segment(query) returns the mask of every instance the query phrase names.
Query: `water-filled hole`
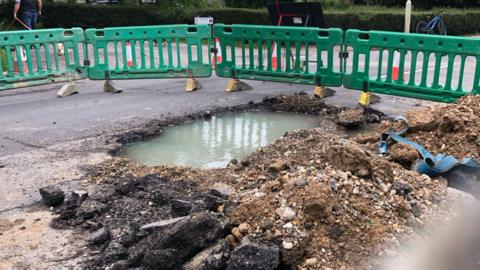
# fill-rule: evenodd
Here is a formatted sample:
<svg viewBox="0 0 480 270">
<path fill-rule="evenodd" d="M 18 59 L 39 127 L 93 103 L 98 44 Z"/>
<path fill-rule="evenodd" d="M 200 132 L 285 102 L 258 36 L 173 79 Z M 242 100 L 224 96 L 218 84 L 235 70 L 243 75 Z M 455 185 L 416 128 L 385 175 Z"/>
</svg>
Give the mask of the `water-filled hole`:
<svg viewBox="0 0 480 270">
<path fill-rule="evenodd" d="M 191 123 L 168 128 L 159 136 L 147 141 L 133 143 L 126 145 L 122 151 L 122 155 L 126 156 L 142 164 L 151 166 L 162 165 L 174 166 L 178 165 L 205 168 L 219 168 L 224 167 L 233 159 L 243 159 L 259 148 L 274 142 L 288 131 L 318 127 L 320 123 L 320 117 L 299 114 L 266 112 L 247 112 L 245 113 L 231 113 L 220 116 L 213 116 L 210 120 L 198 119 Z"/>
</svg>

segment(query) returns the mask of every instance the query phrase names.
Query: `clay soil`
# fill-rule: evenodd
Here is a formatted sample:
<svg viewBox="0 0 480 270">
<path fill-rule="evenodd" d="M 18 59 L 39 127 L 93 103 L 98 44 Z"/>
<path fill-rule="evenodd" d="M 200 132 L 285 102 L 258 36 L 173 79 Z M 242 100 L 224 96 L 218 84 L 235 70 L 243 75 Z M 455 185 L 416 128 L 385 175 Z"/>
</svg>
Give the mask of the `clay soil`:
<svg viewBox="0 0 480 270">
<path fill-rule="evenodd" d="M 475 96 L 471 95 L 460 99 L 457 104 L 452 104 L 440 105 L 424 110 L 409 111 L 406 116 L 410 127 L 406 137 L 411 140 L 419 143 L 433 154 L 446 154 L 455 156 L 458 159 L 469 157 L 480 159 L 480 127 L 478 124 L 480 120 L 480 95 Z M 366 136 L 359 136 L 353 140 L 373 146 L 378 142 L 381 133 L 388 131 L 392 122 L 391 120 L 386 120 L 377 128 L 377 132 Z M 408 158 L 412 160 L 416 156 Z M 404 148 L 403 146 L 396 146 Z"/>
</svg>

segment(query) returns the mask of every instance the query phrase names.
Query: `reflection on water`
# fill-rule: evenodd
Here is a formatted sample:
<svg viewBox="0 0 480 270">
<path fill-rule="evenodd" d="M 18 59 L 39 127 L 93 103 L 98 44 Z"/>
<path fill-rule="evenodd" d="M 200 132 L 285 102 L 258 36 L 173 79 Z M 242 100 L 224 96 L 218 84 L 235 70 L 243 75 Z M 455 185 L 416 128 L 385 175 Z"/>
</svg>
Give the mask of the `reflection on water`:
<svg viewBox="0 0 480 270">
<path fill-rule="evenodd" d="M 197 120 L 190 124 L 182 125 L 169 128 L 160 136 L 149 141 L 129 144 L 124 149 L 124 155 L 142 164 L 151 166 L 160 165 L 179 165 L 203 168 L 218 168 L 225 167 L 232 158 L 241 159 L 247 156 L 258 148 L 265 146 L 279 138 L 287 131 L 317 127 L 319 123 L 318 117 L 295 114 L 266 112 L 250 112 L 244 113 L 230 114 L 214 117 L 210 120 Z"/>
</svg>

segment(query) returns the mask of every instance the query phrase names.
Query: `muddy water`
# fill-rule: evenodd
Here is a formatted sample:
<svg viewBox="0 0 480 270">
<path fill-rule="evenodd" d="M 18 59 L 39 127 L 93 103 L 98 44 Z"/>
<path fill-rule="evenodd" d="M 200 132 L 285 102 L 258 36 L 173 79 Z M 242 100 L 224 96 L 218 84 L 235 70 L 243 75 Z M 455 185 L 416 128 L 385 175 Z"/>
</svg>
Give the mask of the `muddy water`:
<svg viewBox="0 0 480 270">
<path fill-rule="evenodd" d="M 246 112 L 212 117 L 209 121 L 201 119 L 188 124 L 168 128 L 161 136 L 145 142 L 132 143 L 126 146 L 122 152 L 123 155 L 142 164 L 151 166 L 160 165 L 180 165 L 201 168 L 218 168 L 225 167 L 231 159 L 242 159 L 260 147 L 266 146 L 282 136 L 285 132 L 294 130 L 318 127 L 320 123 L 319 117 L 298 114 L 265 112 Z"/>
</svg>

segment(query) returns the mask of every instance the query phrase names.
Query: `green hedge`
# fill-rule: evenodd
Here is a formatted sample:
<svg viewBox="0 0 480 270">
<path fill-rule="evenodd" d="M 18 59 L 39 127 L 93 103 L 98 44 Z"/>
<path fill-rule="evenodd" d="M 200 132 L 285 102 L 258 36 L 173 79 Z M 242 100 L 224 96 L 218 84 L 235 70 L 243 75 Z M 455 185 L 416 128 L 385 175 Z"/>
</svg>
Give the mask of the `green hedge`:
<svg viewBox="0 0 480 270">
<path fill-rule="evenodd" d="M 165 16 L 159 16 L 154 8 L 153 10 L 148 6 L 99 5 L 76 4 L 58 3 L 44 3 L 43 15 L 39 17 L 39 21 L 45 28 L 53 28 L 60 27 L 64 28 L 77 27 L 88 28 L 95 27 L 99 28 L 113 26 L 123 26 L 150 25 L 158 23 L 176 23 L 174 15 L 170 16 L 165 12 Z M 5 22 L 11 20 L 12 16 L 13 3 L 0 5 L 0 14 L 1 18 L 7 18 Z M 169 16 L 173 19 L 168 20 Z"/>
<path fill-rule="evenodd" d="M 417 8 L 429 9 L 436 7 L 442 7 L 446 6 L 451 7 L 461 8 L 480 7 L 480 0 L 447 0 L 449 1 L 441 0 L 416 0 L 412 1 L 413 5 Z M 390 7 L 401 7 L 405 6 L 406 0 L 365 0 L 365 4 L 376 5 L 380 5 Z"/>
<path fill-rule="evenodd" d="M 339 11 L 329 12 L 325 13 L 325 18 L 328 27 L 339 27 L 345 29 L 352 28 L 366 30 L 402 31 L 404 30 L 404 14 L 402 9 L 397 11 L 376 12 L 361 12 Z M 451 10 L 446 14 L 443 17 L 447 30 L 448 35 L 460 35 L 476 33 L 480 33 L 480 10 L 474 9 L 470 10 Z M 411 31 L 414 32 L 416 24 L 421 21 L 432 15 L 433 12 L 423 11 L 412 13 Z"/>
<path fill-rule="evenodd" d="M 350 8 L 343 10 L 333 10 L 324 12 L 325 20 L 328 27 L 338 27 L 344 29 L 378 30 L 391 31 L 404 31 L 404 10 L 400 9 L 388 9 L 375 7 L 370 10 L 364 7 L 362 8 Z M 267 25 L 271 24 L 270 18 L 267 11 L 263 9 L 258 10 L 244 9 L 235 9 L 232 8 L 220 10 L 216 9 L 208 10 L 201 10 L 187 14 L 186 21 L 191 22 L 191 18 L 195 16 L 205 16 L 209 15 L 214 17 L 216 22 L 220 22 L 228 24 L 237 23 Z M 480 33 L 480 9 L 472 9 L 468 10 L 458 9 L 451 9 L 445 14 L 443 18 L 449 35 L 459 35 L 476 33 Z M 417 11 L 412 14 L 412 18 L 411 31 L 414 32 L 416 24 L 430 16 L 437 11 Z"/>
<path fill-rule="evenodd" d="M 268 4 L 269 4 L 275 1 L 269 0 L 224 0 L 224 4 L 225 3 L 227 7 L 246 8 L 260 8 L 264 7 Z M 283 0 L 280 2 L 295 2 L 292 0 Z"/>
<path fill-rule="evenodd" d="M 252 9 L 230 8 L 225 8 L 223 9 L 208 9 L 188 12 L 185 19 L 188 21 L 193 19 L 196 16 L 212 16 L 217 23 L 234 24 L 249 24 L 266 25 L 270 25 L 271 21 L 269 16 L 267 10 L 263 9 Z"/>
<path fill-rule="evenodd" d="M 86 28 L 97 27 L 149 25 L 185 23 L 192 23 L 195 16 L 213 16 L 218 23 L 232 24 L 236 23 L 266 25 L 271 24 L 267 9 L 244 9 L 232 8 L 191 10 L 173 9 L 169 10 L 153 6 L 110 6 L 77 4 L 46 3 L 41 21 L 46 28 L 61 27 L 82 27 Z M 403 31 L 404 19 L 404 9 L 398 9 L 370 6 L 356 6 L 340 10 L 326 10 L 325 19 L 328 27 L 339 27 L 345 29 L 353 28 L 367 30 Z M 448 34 L 453 35 L 480 33 L 480 9 L 449 9 L 444 16 Z M 424 19 L 433 13 L 425 11 L 415 11 L 412 16 L 412 32 L 417 22 Z M 0 5 L 0 18 L 8 18 L 4 21 L 11 20 L 11 5 Z"/>
</svg>

